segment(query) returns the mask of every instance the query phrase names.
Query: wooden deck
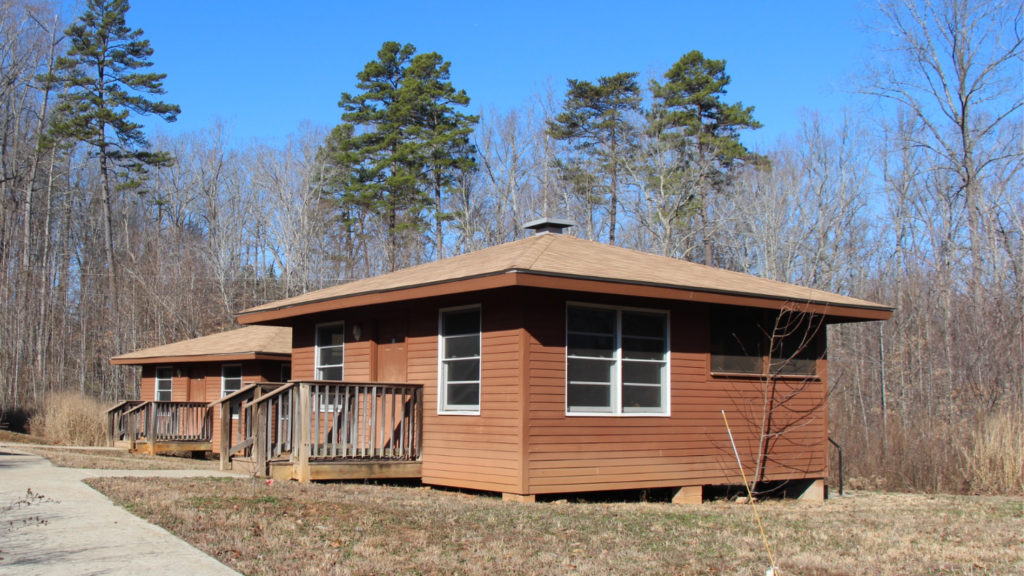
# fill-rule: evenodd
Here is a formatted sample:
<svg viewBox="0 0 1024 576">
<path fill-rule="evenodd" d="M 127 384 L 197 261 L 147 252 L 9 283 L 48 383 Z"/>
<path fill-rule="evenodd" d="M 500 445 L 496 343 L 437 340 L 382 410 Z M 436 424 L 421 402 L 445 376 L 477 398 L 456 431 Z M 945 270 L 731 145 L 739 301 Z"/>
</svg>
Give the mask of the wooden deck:
<svg viewBox="0 0 1024 576">
<path fill-rule="evenodd" d="M 154 455 L 162 453 L 212 451 L 212 412 L 206 403 L 186 402 L 125 401 L 107 411 L 107 438 L 109 446 L 123 448 L 135 453 L 146 453 Z"/>
<path fill-rule="evenodd" d="M 309 381 L 250 385 L 212 404 L 221 406 L 221 469 L 240 469 L 258 476 L 297 481 L 408 478 L 419 478 L 423 475 L 421 462 L 423 406 L 422 385 L 401 383 Z"/>
</svg>

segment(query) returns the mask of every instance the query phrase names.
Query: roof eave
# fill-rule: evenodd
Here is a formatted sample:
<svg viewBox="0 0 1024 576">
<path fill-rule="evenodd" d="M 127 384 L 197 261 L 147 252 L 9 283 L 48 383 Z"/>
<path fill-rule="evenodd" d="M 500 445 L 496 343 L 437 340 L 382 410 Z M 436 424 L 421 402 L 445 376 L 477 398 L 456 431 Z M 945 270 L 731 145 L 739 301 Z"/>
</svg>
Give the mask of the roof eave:
<svg viewBox="0 0 1024 576">
<path fill-rule="evenodd" d="M 789 298 L 710 289 L 569 275 L 521 269 L 507 269 L 486 274 L 384 290 L 375 290 L 264 309 L 239 312 L 235 318 L 242 325 L 265 323 L 303 315 L 382 303 L 513 286 L 523 286 L 640 296 L 659 298 L 775 308 L 779 308 L 788 303 L 794 303 L 810 312 L 848 318 L 852 321 L 865 320 L 888 320 L 895 309 L 890 307 L 832 303 L 810 299 L 800 300 Z M 545 280 L 555 280 L 563 283 L 556 286 Z M 637 287 L 645 289 L 643 294 L 636 294 Z"/>
<path fill-rule="evenodd" d="M 246 352 L 244 353 L 208 354 L 194 355 L 167 355 L 138 358 L 131 358 L 113 357 L 109 360 L 112 365 L 142 365 L 199 362 L 222 362 L 256 360 L 287 360 L 291 358 L 291 353 L 273 352 Z"/>
</svg>

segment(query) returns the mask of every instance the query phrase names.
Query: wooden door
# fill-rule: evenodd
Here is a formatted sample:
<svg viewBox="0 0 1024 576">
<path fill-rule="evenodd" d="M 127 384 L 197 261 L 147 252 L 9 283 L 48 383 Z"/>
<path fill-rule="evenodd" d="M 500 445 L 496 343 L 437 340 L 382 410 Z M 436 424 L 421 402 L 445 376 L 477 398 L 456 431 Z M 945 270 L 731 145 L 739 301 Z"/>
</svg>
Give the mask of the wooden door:
<svg viewBox="0 0 1024 576">
<path fill-rule="evenodd" d="M 406 382 L 407 355 L 406 344 L 407 321 L 405 317 L 384 318 L 377 322 L 376 339 L 376 380 L 380 382 Z"/>
<path fill-rule="evenodd" d="M 192 366 L 189 370 L 188 401 L 193 402 L 206 402 L 206 397 L 205 368 L 202 366 Z"/>
</svg>

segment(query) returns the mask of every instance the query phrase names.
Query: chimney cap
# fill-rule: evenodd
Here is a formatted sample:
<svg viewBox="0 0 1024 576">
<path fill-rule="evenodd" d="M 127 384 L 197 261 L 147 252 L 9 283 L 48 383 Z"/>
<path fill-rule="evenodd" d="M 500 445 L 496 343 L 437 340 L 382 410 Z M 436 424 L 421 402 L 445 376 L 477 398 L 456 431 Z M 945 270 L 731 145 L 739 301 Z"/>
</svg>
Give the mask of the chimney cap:
<svg viewBox="0 0 1024 576">
<path fill-rule="evenodd" d="M 541 218 L 525 223 L 522 228 L 529 230 L 532 229 L 536 234 L 549 233 L 561 234 L 563 229 L 575 226 L 576 224 L 574 221 L 566 219 L 546 218 Z"/>
</svg>

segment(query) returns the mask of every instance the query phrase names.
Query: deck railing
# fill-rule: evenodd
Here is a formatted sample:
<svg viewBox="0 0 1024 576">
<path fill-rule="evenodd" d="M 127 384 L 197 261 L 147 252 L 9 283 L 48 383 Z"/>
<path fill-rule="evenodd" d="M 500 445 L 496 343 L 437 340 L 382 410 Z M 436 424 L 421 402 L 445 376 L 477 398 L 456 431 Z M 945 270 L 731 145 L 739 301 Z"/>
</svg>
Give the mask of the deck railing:
<svg viewBox="0 0 1024 576">
<path fill-rule="evenodd" d="M 212 441 L 212 412 L 206 403 L 199 402 L 139 401 L 125 401 L 108 411 L 108 442 L 112 445 L 119 441 L 127 441 L 133 451 L 138 443 L 207 443 Z"/>
<path fill-rule="evenodd" d="M 235 437 L 222 444 L 222 465 L 233 454 L 250 457 L 258 474 L 267 474 L 269 462 L 286 460 L 297 466 L 299 480 L 309 480 L 309 462 L 365 460 L 412 461 L 419 460 L 422 443 L 422 384 L 309 381 L 281 385 L 270 391 L 259 393 L 255 388 L 222 404 L 222 430 L 237 430 Z M 223 406 L 238 406 L 235 425 L 223 419 L 230 411 Z"/>
</svg>

